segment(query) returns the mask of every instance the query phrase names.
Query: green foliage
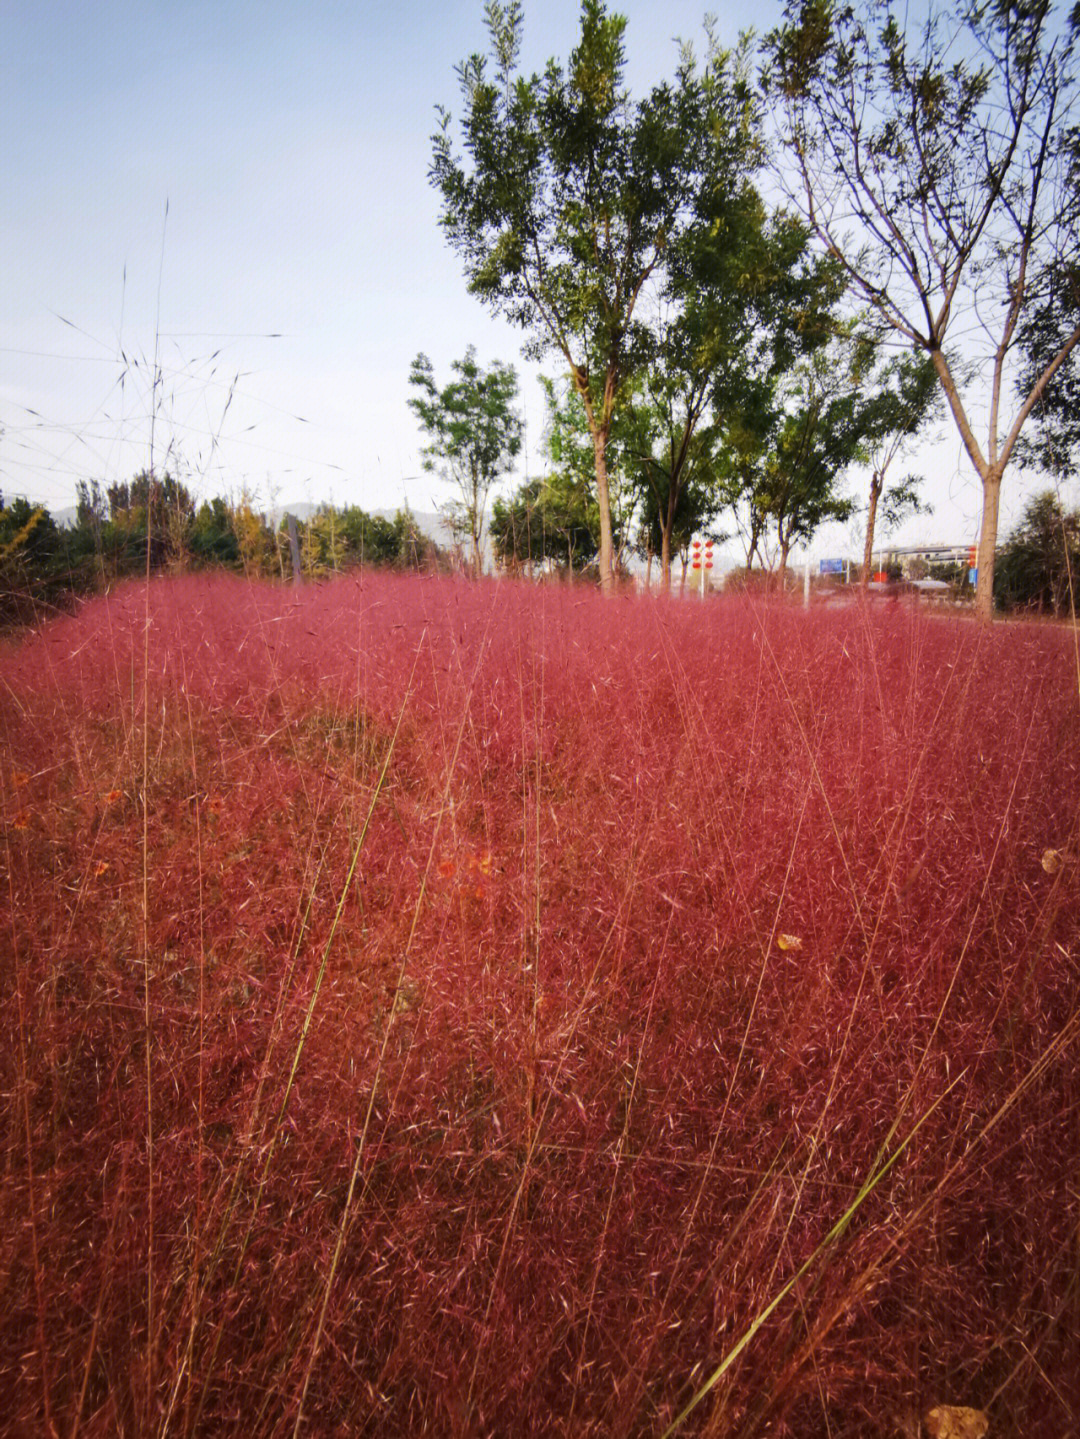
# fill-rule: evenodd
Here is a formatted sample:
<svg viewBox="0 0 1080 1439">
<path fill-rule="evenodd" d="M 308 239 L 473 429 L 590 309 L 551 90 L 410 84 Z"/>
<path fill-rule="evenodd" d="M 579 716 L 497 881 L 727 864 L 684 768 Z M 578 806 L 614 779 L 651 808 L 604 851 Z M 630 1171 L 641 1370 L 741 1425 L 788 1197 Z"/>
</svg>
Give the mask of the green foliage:
<svg viewBox="0 0 1080 1439">
<path fill-rule="evenodd" d="M 189 545 L 194 564 L 199 568 L 217 567 L 238 568 L 240 560 L 240 553 L 236 535 L 228 505 L 221 497 L 214 497 L 200 505 L 194 517 L 189 537 Z"/>
<path fill-rule="evenodd" d="M 408 508 L 399 510 L 392 519 L 368 513 L 356 505 L 339 509 L 324 503 L 305 521 L 297 524 L 303 576 L 313 578 L 322 578 L 332 573 L 367 565 L 405 569 L 420 569 L 437 565 L 440 559 L 438 548 L 422 532 Z M 284 517 L 277 535 L 277 549 L 283 577 L 292 577 Z"/>
<path fill-rule="evenodd" d="M 637 469 L 645 514 L 642 537 L 647 554 L 660 554 L 662 583 L 669 586 L 671 553 L 683 550 L 693 533 L 704 529 L 730 501 L 731 458 L 724 454 L 725 437 L 746 430 L 764 436 L 776 418 L 774 399 L 779 382 L 801 356 L 809 355 L 827 340 L 837 323 L 833 313 L 843 289 L 835 262 L 810 256 L 807 229 L 784 212 L 769 216 L 756 190 L 748 182 L 714 214 L 708 227 L 688 232 L 671 267 L 668 319 L 661 332 L 656 356 L 643 382 L 643 399 L 635 402 Z"/>
<path fill-rule="evenodd" d="M 583 406 L 591 439 L 600 527 L 599 575 L 605 589 L 614 581 L 614 537 L 605 450 L 630 378 L 651 364 L 658 338 L 640 303 L 647 287 L 655 298 L 662 296 L 690 231 L 723 243 L 714 223 L 762 157 L 759 117 L 749 80 L 746 52 L 725 53 L 711 40 L 702 70 L 685 47 L 673 83 L 658 84 L 642 101 L 632 101 L 623 84 L 625 19 L 608 14 L 600 0 L 583 0 L 580 39 L 565 68 L 552 58 L 542 74 L 526 77 L 517 72 L 522 17 L 520 4 L 490 2 L 486 12 L 495 71 L 489 74 L 488 57 L 474 55 L 459 68 L 464 107 L 462 131 L 464 159 L 452 146 L 450 115 L 444 110 L 433 143 L 432 181 L 443 197 L 442 225 L 463 261 L 470 290 L 529 334 L 529 353 L 561 355 Z"/>
<path fill-rule="evenodd" d="M 395 520 L 369 514 L 357 506 L 349 506 L 338 512 L 338 527 L 343 545 L 346 564 L 401 565 L 408 563 L 415 523 L 406 511 L 399 511 Z"/>
<path fill-rule="evenodd" d="M 50 608 L 62 602 L 68 587 L 68 560 L 62 536 L 48 510 L 20 496 L 7 504 L 0 494 L 0 624 L 31 620 L 42 607 Z"/>
<path fill-rule="evenodd" d="M 1054 491 L 1044 491 L 1032 497 L 1026 505 L 1019 523 L 999 552 L 995 576 L 995 600 L 1002 609 L 1024 608 L 1057 615 L 1074 613 L 1080 580 L 1080 510 L 1067 511 Z"/>
<path fill-rule="evenodd" d="M 584 401 L 573 385 L 541 377 L 547 408 L 544 448 L 558 483 L 559 504 L 594 527 L 595 543 L 594 556 L 599 557 L 601 542 L 600 508 L 595 483 L 595 452 Z M 635 471 L 640 425 L 634 405 L 640 386 L 629 386 L 625 405 L 615 412 L 605 449 L 605 457 L 613 563 L 617 569 L 622 554 L 627 545 L 639 499 L 639 487 Z"/>
<path fill-rule="evenodd" d="M 935 411 L 938 390 L 934 370 L 926 358 L 908 355 L 883 358 L 882 336 L 861 322 L 836 323 L 832 336 L 787 370 L 775 367 L 762 384 L 748 388 L 744 404 L 733 402 L 721 426 L 722 447 L 717 482 L 743 533 L 749 565 L 763 556 L 769 531 L 774 533 L 782 568 L 793 545 L 809 540 L 822 522 L 846 520 L 854 511 L 854 502 L 840 491 L 845 474 L 853 464 L 866 464 L 873 469 L 867 530 L 871 537 L 878 508 L 889 525 L 923 508 L 915 475 L 886 486 L 890 464 Z"/>
<path fill-rule="evenodd" d="M 346 537 L 342 534 L 339 521 L 339 513 L 331 504 L 323 504 L 316 509 L 303 525 L 298 526 L 303 573 L 305 577 L 320 578 L 343 569 L 346 555 Z"/>
<path fill-rule="evenodd" d="M 853 511 L 853 502 L 837 491 L 847 467 L 865 456 L 865 431 L 859 393 L 849 374 L 837 374 L 833 349 L 821 352 L 793 373 L 787 394 L 788 406 L 762 465 L 753 505 L 775 524 L 783 569 L 792 545 L 810 538 L 823 521 L 845 521 Z"/>
<path fill-rule="evenodd" d="M 504 569 L 513 570 L 534 564 L 549 564 L 569 572 L 581 571 L 594 561 L 598 552 L 599 520 L 596 503 L 588 486 L 581 486 L 567 471 L 527 481 L 508 497 L 496 497 L 489 534 L 498 562 Z"/>
<path fill-rule="evenodd" d="M 78 482 L 75 524 L 60 529 L 46 508 L 19 498 L 6 505 L 0 494 L 0 624 L 27 623 L 49 610 L 68 606 L 74 597 L 126 577 L 144 575 L 147 569 L 147 512 L 156 528 L 150 535 L 150 572 L 185 568 L 242 570 L 252 576 L 291 577 L 287 543 L 275 536 L 245 494 L 235 504 L 215 496 L 195 508 L 184 485 L 162 483 L 160 497 L 144 473 L 130 481 L 113 484 L 105 491 L 97 481 Z M 340 510 L 323 505 L 300 530 L 305 574 L 316 576 L 362 564 L 416 569 L 436 566 L 440 559 L 437 547 L 423 535 L 411 513 L 402 509 L 392 519 L 370 515 L 355 506 Z"/>
<path fill-rule="evenodd" d="M 869 393 L 865 414 L 867 458 L 871 472 L 862 572 L 863 585 L 869 582 L 876 529 L 879 518 L 887 531 L 909 517 L 930 511 L 919 493 L 922 478 L 911 473 L 891 482 L 888 475 L 894 463 L 925 426 L 942 412 L 942 397 L 936 373 L 929 357 L 910 352 L 879 362 L 877 336 L 871 336 L 863 343 L 866 350 L 866 387 Z"/>
<path fill-rule="evenodd" d="M 414 359 L 409 381 L 417 392 L 408 402 L 431 441 L 423 452 L 425 468 L 436 472 L 455 485 L 461 498 L 442 508 L 455 538 L 471 542 L 473 572 L 478 576 L 482 568 L 482 536 L 487 498 L 492 485 L 510 468 L 521 447 L 522 424 L 512 405 L 517 396 L 517 377 L 513 367 L 495 361 L 486 372 L 477 364 L 474 347 L 469 347 L 464 358 L 451 364 L 457 378 L 440 391 L 436 385 L 431 361 L 422 353 Z"/>
<path fill-rule="evenodd" d="M 828 251 L 839 258 L 853 287 L 888 326 L 932 363 L 962 442 L 981 483 L 984 501 L 979 544 L 978 604 L 982 617 L 990 618 L 1000 485 L 1032 412 L 1046 422 L 1041 438 L 1059 458 L 1070 450 L 1080 310 L 1076 300 L 1076 257 L 1080 249 L 1080 80 L 1076 60 L 1080 7 L 1058 15 L 1048 0 L 1004 0 L 991 4 L 952 0 L 912 19 L 890 0 L 866 0 L 856 6 L 825 0 L 788 0 L 783 23 L 766 41 L 765 95 L 774 104 L 791 167 L 793 200 Z M 1011 416 L 1006 408 L 1018 356 L 1026 356 Z M 1041 460 L 1062 472 L 1043 442 Z M 983 438 L 976 433 L 977 412 L 987 415 Z"/>
<path fill-rule="evenodd" d="M 166 567 L 176 570 L 185 568 L 189 560 L 189 541 L 195 514 L 195 506 L 187 487 L 167 472 L 160 477 L 143 470 L 130 481 L 112 483 L 106 490 L 109 514 L 108 523 L 101 529 L 101 550 L 108 559 L 108 567 L 115 575 L 146 568 L 148 549 L 150 569 Z"/>
<path fill-rule="evenodd" d="M 1039 399 L 1032 412 L 1030 432 L 1021 442 L 1017 453 L 1022 464 L 1065 480 L 1075 472 L 1080 455 L 1080 350 L 1072 348 L 1042 389 Z M 1080 320 L 1080 264 L 1074 259 L 1054 267 L 1043 293 L 1021 330 L 1021 345 L 1026 359 L 1016 382 L 1020 394 L 1032 392 L 1041 376 L 1070 339 Z M 1080 129 L 1069 138 L 1076 151 L 1073 162 L 1073 182 L 1080 186 Z"/>
</svg>

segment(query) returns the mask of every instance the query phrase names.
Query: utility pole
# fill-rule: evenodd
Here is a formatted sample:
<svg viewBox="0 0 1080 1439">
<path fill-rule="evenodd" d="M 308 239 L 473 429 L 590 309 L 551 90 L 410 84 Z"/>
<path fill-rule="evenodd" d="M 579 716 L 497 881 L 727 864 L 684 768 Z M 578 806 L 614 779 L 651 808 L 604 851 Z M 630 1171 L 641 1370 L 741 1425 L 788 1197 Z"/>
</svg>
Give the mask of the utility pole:
<svg viewBox="0 0 1080 1439">
<path fill-rule="evenodd" d="M 299 586 L 302 582 L 302 571 L 296 519 L 290 512 L 286 516 L 286 520 L 289 537 L 294 586 Z"/>
</svg>

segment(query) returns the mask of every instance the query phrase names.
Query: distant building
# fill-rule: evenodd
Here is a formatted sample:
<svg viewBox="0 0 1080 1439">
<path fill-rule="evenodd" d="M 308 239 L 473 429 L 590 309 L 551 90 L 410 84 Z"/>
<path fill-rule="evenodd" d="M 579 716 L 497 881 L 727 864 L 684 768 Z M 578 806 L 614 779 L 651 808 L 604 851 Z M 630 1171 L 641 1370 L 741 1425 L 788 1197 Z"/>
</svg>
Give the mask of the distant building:
<svg viewBox="0 0 1080 1439">
<path fill-rule="evenodd" d="M 877 569 L 884 570 L 899 568 L 906 574 L 914 561 L 922 561 L 930 571 L 941 568 L 959 565 L 969 566 L 972 562 L 972 545 L 953 545 L 939 544 L 884 548 L 876 553 Z"/>
</svg>

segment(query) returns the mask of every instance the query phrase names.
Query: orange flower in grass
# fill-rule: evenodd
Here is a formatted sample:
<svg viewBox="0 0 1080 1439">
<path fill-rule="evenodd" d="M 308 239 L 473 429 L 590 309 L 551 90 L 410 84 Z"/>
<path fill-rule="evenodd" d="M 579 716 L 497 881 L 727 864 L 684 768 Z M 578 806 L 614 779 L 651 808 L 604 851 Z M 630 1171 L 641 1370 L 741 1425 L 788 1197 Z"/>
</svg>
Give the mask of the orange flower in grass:
<svg viewBox="0 0 1080 1439">
<path fill-rule="evenodd" d="M 107 792 L 104 798 L 106 805 L 113 805 L 119 802 L 123 798 L 121 789 L 114 788 Z"/>
<path fill-rule="evenodd" d="M 23 788 L 29 783 L 30 777 L 27 773 L 20 771 L 14 771 L 12 777 L 12 781 L 15 788 Z"/>
<path fill-rule="evenodd" d="M 14 814 L 12 821 L 12 827 L 18 830 L 24 830 L 28 829 L 31 818 L 31 810 L 23 808 Z"/>
<path fill-rule="evenodd" d="M 100 878 L 111 869 L 111 865 L 107 861 L 99 860 L 96 864 L 93 873 L 93 878 Z"/>
<path fill-rule="evenodd" d="M 435 867 L 439 878 L 450 882 L 460 904 L 471 903 L 484 900 L 488 894 L 488 887 L 486 882 L 493 872 L 494 865 L 491 850 L 485 849 L 478 852 L 466 852 L 459 861 L 445 853 Z"/>
</svg>

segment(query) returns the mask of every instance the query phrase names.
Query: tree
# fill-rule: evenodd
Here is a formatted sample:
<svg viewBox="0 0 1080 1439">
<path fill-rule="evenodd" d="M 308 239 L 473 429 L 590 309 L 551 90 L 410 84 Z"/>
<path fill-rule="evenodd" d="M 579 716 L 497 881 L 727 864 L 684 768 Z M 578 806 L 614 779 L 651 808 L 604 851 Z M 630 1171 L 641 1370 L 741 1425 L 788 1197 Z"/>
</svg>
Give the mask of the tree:
<svg viewBox="0 0 1080 1439">
<path fill-rule="evenodd" d="M 594 561 L 598 552 L 599 519 L 597 505 L 588 488 L 583 486 L 568 472 L 555 473 L 527 481 L 506 499 L 496 497 L 490 531 L 493 547 L 499 563 L 509 570 L 540 563 L 552 563 L 572 575 Z"/>
<path fill-rule="evenodd" d="M 436 385 L 430 360 L 420 353 L 413 362 L 409 381 L 420 393 L 408 401 L 432 443 L 423 451 L 425 468 L 436 471 L 457 486 L 461 498 L 443 507 L 452 533 L 471 539 L 473 571 L 478 578 L 482 571 L 482 533 L 488 494 L 493 483 L 510 468 L 521 447 L 522 423 L 512 406 L 517 394 L 517 378 L 514 369 L 497 361 L 486 371 L 477 366 L 474 347 L 469 347 L 464 358 L 451 364 L 457 378 L 440 391 Z"/>
<path fill-rule="evenodd" d="M 75 527 L 86 530 L 96 535 L 100 535 L 101 528 L 108 518 L 108 505 L 106 496 L 97 480 L 87 481 L 78 480 L 76 484 L 76 494 L 77 502 Z"/>
<path fill-rule="evenodd" d="M 240 564 L 240 552 L 229 506 L 223 498 L 216 496 L 200 505 L 194 517 L 189 542 L 192 554 L 197 566 L 207 568 L 221 566 L 232 567 Z"/>
<path fill-rule="evenodd" d="M 464 107 L 462 126 L 466 161 L 454 151 L 447 111 L 433 140 L 432 181 L 443 197 L 442 225 L 463 260 L 471 292 L 530 333 L 529 353 L 560 353 L 587 415 L 600 524 L 599 572 L 602 589 L 612 589 L 615 569 L 606 448 L 627 381 L 649 365 L 656 337 L 641 315 L 647 286 L 662 291 L 666 262 L 689 227 L 707 225 L 760 157 L 757 114 L 742 52 L 733 57 L 710 41 L 707 62 L 700 73 L 688 47 L 682 53 L 674 85 L 660 84 L 641 102 L 633 102 L 622 86 L 624 18 L 608 15 L 601 0 L 582 0 L 580 40 L 565 71 L 553 58 L 541 77 L 518 74 L 522 19 L 521 0 L 488 0 L 486 13 L 495 73 L 489 77 L 486 57 L 474 55 L 459 68 Z"/>
<path fill-rule="evenodd" d="M 779 421 L 759 472 L 752 503 L 755 513 L 776 526 L 782 583 L 792 545 L 809 539 L 826 520 L 842 521 L 850 516 L 854 503 L 837 490 L 847 468 L 864 454 L 865 406 L 855 367 L 836 363 L 844 348 L 839 343 L 820 351 L 791 371 L 787 377 Z"/>
<path fill-rule="evenodd" d="M 194 502 L 186 486 L 166 471 L 161 477 L 143 469 L 129 481 L 114 482 L 106 489 L 112 533 L 108 537 L 114 563 L 123 571 L 146 563 L 148 555 L 151 569 L 166 564 L 175 569 L 182 569 L 187 563 L 189 538 L 195 515 Z M 93 503 L 93 492 L 86 497 Z"/>
<path fill-rule="evenodd" d="M 906 518 L 929 510 L 919 495 L 920 478 L 910 474 L 888 484 L 889 471 L 905 448 L 940 409 L 940 391 L 935 370 L 928 357 L 915 354 L 904 354 L 887 360 L 869 380 L 871 395 L 864 418 L 867 451 L 871 472 L 861 582 L 864 589 L 869 585 L 875 534 L 879 514 L 887 530 L 893 528 Z"/>
<path fill-rule="evenodd" d="M 1054 491 L 1044 491 L 1029 499 L 1019 523 L 1001 550 L 996 574 L 995 597 L 1004 608 L 1024 607 L 1055 614 L 1068 613 L 1075 608 L 1075 598 L 1080 579 L 1080 511 L 1066 511 Z"/>
<path fill-rule="evenodd" d="M 399 524 L 383 516 L 369 514 L 357 506 L 348 506 L 338 513 L 337 529 L 345 549 L 346 560 L 348 564 L 393 565 L 401 561 L 402 538 L 406 535 L 410 521 L 415 526 L 410 515 Z"/>
<path fill-rule="evenodd" d="M 770 214 L 747 176 L 738 190 L 724 196 L 705 224 L 689 228 L 671 254 L 663 320 L 657 351 L 644 383 L 657 441 L 646 445 L 648 492 L 659 534 L 662 584 L 669 589 L 673 528 L 682 508 L 683 484 L 692 485 L 703 523 L 723 507 L 716 445 L 731 417 L 766 413 L 778 380 L 794 363 L 826 342 L 835 325 L 834 310 L 843 293 L 843 280 L 834 261 L 810 254 L 808 228 L 785 211 Z"/>
<path fill-rule="evenodd" d="M 918 394 L 898 390 L 898 375 L 907 382 L 907 361 L 880 361 L 877 337 L 851 321 L 838 327 L 829 341 L 783 371 L 775 368 L 764 384 L 748 391 L 741 405 L 732 404 L 721 428 L 722 450 L 718 469 L 724 505 L 731 508 L 745 540 L 748 570 L 756 557 L 764 559 L 769 527 L 774 528 L 780 572 L 785 570 L 792 545 L 810 539 L 822 522 L 844 520 L 853 512 L 853 501 L 840 492 L 840 485 L 852 464 L 873 462 L 872 505 L 881 497 L 887 468 L 894 455 L 892 428 L 899 426 L 916 427 L 926 410 L 915 410 Z M 893 522 L 907 506 L 920 505 L 910 477 L 885 492 L 884 506 Z"/>
<path fill-rule="evenodd" d="M 1065 480 L 1075 471 L 1080 453 L 1080 347 L 1076 347 L 1049 380 L 1031 414 L 1031 426 L 1017 447 L 1020 463 Z M 1016 383 L 1020 394 L 1030 391 L 1054 354 L 1060 349 L 1064 338 L 1080 320 L 1080 260 L 1057 267 L 1042 301 L 1032 309 L 1020 333 L 1025 362 Z"/>
<path fill-rule="evenodd" d="M 716 480 L 716 434 L 713 426 L 694 429 L 693 409 L 669 410 L 642 414 L 645 422 L 654 421 L 642 434 L 641 447 L 633 456 L 633 471 L 638 476 L 642 499 L 638 547 L 650 563 L 655 555 L 660 558 L 661 588 L 670 593 L 672 556 L 687 552 L 694 535 L 704 531 L 722 507 L 722 498 Z"/>
<path fill-rule="evenodd" d="M 782 141 L 796 168 L 790 194 L 831 254 L 840 260 L 857 292 L 904 340 L 931 360 L 960 437 L 982 484 L 983 508 L 978 550 L 977 608 L 984 619 L 990 619 L 1001 483 L 1028 417 L 1080 340 L 1080 315 L 1067 316 L 1009 418 L 1004 410 L 1026 318 L 1046 302 L 1055 279 L 1076 257 L 1080 234 L 1075 48 L 1080 12 L 1075 9 L 1058 26 L 1048 0 L 953 0 L 950 8 L 932 12 L 910 39 L 890 0 L 869 0 L 858 8 L 828 0 L 788 0 L 784 23 L 766 41 L 765 94 L 780 101 Z M 984 440 L 977 438 L 978 406 L 985 406 Z"/>
<path fill-rule="evenodd" d="M 347 550 L 347 534 L 342 530 L 340 514 L 331 504 L 324 502 L 315 509 L 299 527 L 298 536 L 302 569 L 305 576 L 311 578 L 321 577 L 337 572 L 344 567 Z"/>
<path fill-rule="evenodd" d="M 595 543 L 590 558 L 599 562 L 603 529 L 595 479 L 595 453 L 585 405 L 573 384 L 561 383 L 542 376 L 540 382 L 545 393 L 547 410 L 543 449 L 553 469 L 546 486 L 552 520 L 560 507 L 565 510 L 565 520 L 574 525 L 579 517 L 594 527 Z M 634 466 L 639 432 L 634 404 L 640 397 L 640 382 L 636 377 L 627 385 L 626 403 L 614 412 L 605 452 L 612 573 L 619 574 L 640 500 L 640 489 Z"/>
<path fill-rule="evenodd" d="M 266 523 L 265 516 L 254 508 L 254 497 L 247 487 L 243 485 L 238 499 L 229 506 L 229 518 L 235 539 L 239 561 L 246 576 L 253 577 L 272 572 L 271 552 L 273 548 L 273 535 Z"/>
<path fill-rule="evenodd" d="M 20 496 L 7 503 L 0 493 L 0 624 L 32 619 L 42 605 L 52 605 L 61 600 L 69 582 L 61 541 L 61 533 L 48 510 Z"/>
</svg>

